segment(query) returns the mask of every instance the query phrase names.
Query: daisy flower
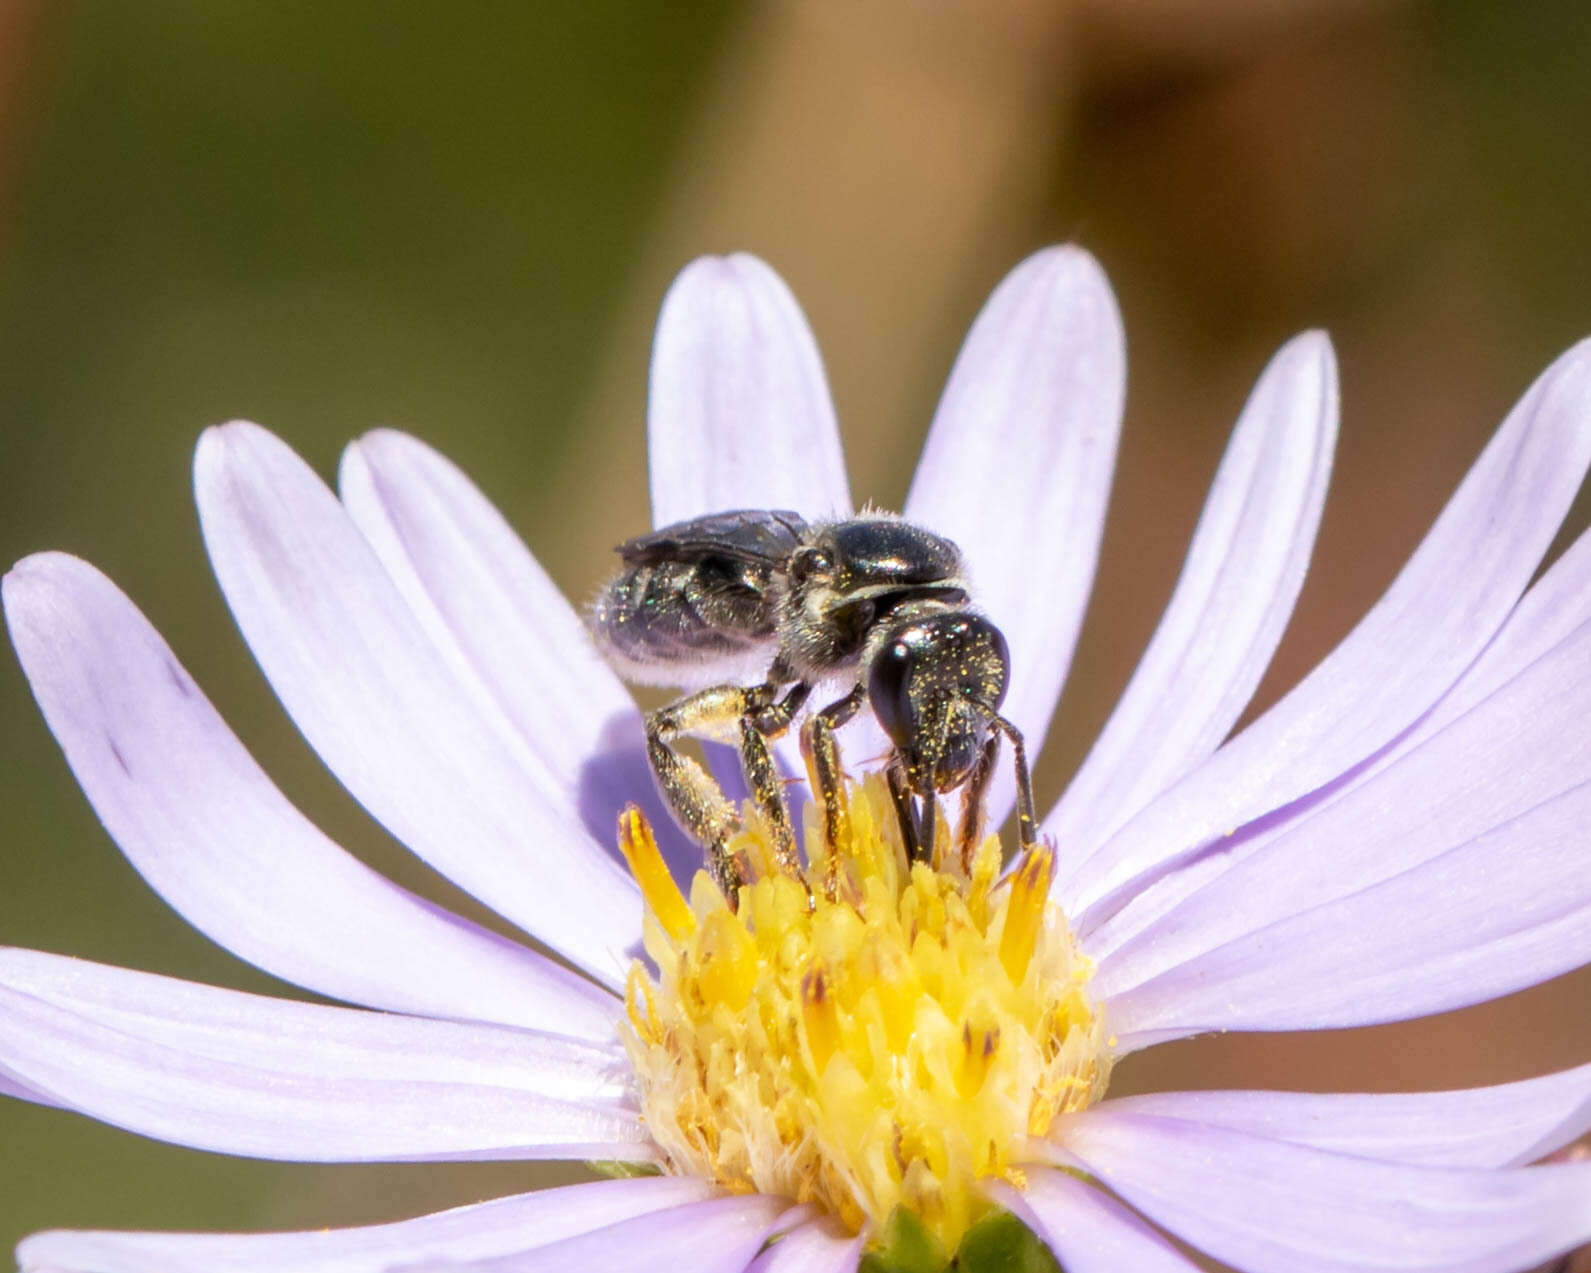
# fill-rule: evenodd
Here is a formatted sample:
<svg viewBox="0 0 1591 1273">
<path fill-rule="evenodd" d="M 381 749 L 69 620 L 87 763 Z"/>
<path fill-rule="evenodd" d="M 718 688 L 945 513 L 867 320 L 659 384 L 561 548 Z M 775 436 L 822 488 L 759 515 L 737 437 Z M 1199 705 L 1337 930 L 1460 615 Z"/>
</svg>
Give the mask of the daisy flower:
<svg viewBox="0 0 1591 1273">
<path fill-rule="evenodd" d="M 961 1248 L 964 1268 L 1000 1268 L 1015 1219 L 1071 1273 L 1192 1270 L 1189 1248 L 1250 1273 L 1365 1270 L 1519 1271 L 1591 1240 L 1591 1162 L 1545 1161 L 1591 1125 L 1591 1066 L 1483 1089 L 1406 1094 L 1191 1091 L 1108 1099 L 1110 1064 L 1131 1051 L 1204 1031 L 1346 1028 L 1455 1009 L 1541 982 L 1591 959 L 1591 730 L 1591 537 L 1531 582 L 1591 459 L 1591 345 L 1568 352 L 1525 393 L 1383 598 L 1299 686 L 1229 739 L 1275 648 L 1306 574 L 1338 427 L 1333 351 L 1312 332 L 1275 355 L 1239 418 L 1167 609 L 1115 712 L 1029 851 L 1002 874 L 998 842 L 909 867 L 869 758 L 883 749 L 873 724 L 841 731 L 852 774 L 844 839 L 830 847 L 808 828 L 806 881 L 771 864 L 766 826 L 747 816 L 736 840 L 751 879 L 727 900 L 657 811 L 635 704 L 528 550 L 459 470 L 411 437 L 377 431 L 347 449 L 335 494 L 277 438 L 241 422 L 205 433 L 194 466 L 202 533 L 225 598 L 266 677 L 312 747 L 367 811 L 420 857 L 562 959 L 499 936 L 393 885 L 331 843 L 274 788 L 132 602 L 87 563 L 56 553 L 24 559 L 3 584 L 11 637 L 46 720 L 108 832 L 151 885 L 190 922 L 245 960 L 342 1006 L 271 999 L 38 952 L 0 949 L 0 1091 L 213 1152 L 305 1161 L 591 1160 L 618 1176 L 368 1228 L 260 1235 L 52 1232 L 27 1239 L 17 1257 L 29 1273 L 607 1269 L 851 1273 L 861 1263 L 921 1269 Z M 1093 577 L 1123 402 L 1124 354 L 1117 307 L 1093 259 L 1064 247 L 1029 258 L 993 293 L 954 367 L 903 513 L 962 547 L 983 608 L 1011 647 L 1009 715 L 1037 754 L 1069 664 Z M 836 425 L 815 346 L 795 301 L 765 265 L 737 256 L 689 266 L 666 298 L 655 347 L 649 419 L 655 523 L 733 508 L 790 508 L 817 520 L 851 512 Z M 1013 807 L 1004 767 L 989 796 L 992 826 Z"/>
</svg>

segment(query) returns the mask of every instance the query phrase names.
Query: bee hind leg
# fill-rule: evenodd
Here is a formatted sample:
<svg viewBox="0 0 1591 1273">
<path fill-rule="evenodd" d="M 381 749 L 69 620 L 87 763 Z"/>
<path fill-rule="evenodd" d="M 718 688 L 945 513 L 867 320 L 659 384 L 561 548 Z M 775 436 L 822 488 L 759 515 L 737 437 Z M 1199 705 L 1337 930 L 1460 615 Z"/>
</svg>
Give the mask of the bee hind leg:
<svg viewBox="0 0 1591 1273">
<path fill-rule="evenodd" d="M 730 837 L 740 828 L 740 815 L 717 783 L 698 762 L 677 750 L 674 744 L 683 737 L 734 738 L 749 790 L 771 831 L 774 857 L 783 871 L 801 877 L 790 818 L 766 738 L 782 732 L 806 695 L 801 685 L 776 702 L 776 686 L 771 683 L 752 687 L 726 685 L 709 688 L 645 716 L 648 756 L 661 793 L 679 824 L 705 848 L 707 869 L 733 908 L 739 886 L 748 882 L 746 869 L 727 848 Z"/>
</svg>

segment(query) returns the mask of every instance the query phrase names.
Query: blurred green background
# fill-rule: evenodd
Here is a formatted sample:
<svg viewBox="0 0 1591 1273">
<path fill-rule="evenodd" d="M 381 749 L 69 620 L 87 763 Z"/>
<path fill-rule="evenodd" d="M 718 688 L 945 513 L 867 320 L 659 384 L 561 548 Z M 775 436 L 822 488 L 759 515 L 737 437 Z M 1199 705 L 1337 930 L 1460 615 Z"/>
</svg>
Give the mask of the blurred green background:
<svg viewBox="0 0 1591 1273">
<path fill-rule="evenodd" d="M 669 276 L 696 253 L 747 248 L 772 260 L 805 303 L 830 366 L 859 498 L 897 504 L 958 339 L 1001 273 L 1038 244 L 1073 237 L 1100 255 L 1126 311 L 1131 371 L 1128 418 L 1096 602 L 1038 781 L 1051 799 L 1109 709 L 1164 602 L 1229 424 L 1268 352 L 1302 326 L 1328 327 L 1342 361 L 1344 420 L 1336 480 L 1309 587 L 1260 702 L 1295 680 L 1374 601 L 1510 402 L 1554 355 L 1591 328 L 1590 14 L 1578 0 L 1428 3 L 1177 0 L 647 6 L 610 0 L 491 6 L 8 3 L 0 7 L 0 560 L 58 547 L 94 560 L 136 598 L 276 779 L 331 834 L 407 883 L 466 908 L 364 819 L 297 738 L 255 671 L 210 580 L 188 497 L 190 446 L 203 425 L 243 415 L 274 428 L 329 476 L 344 442 L 376 424 L 407 428 L 449 452 L 495 498 L 574 597 L 596 586 L 610 545 L 645 525 L 643 421 L 649 325 Z M 56 1111 L 0 1103 L 0 1250 L 37 1227 L 309 1227 L 395 1218 L 556 1177 L 540 1167 L 300 1167 L 246 1162 L 152 1144 Z M 0 940 L 253 989 L 280 989 L 188 930 L 143 886 L 95 823 L 9 659 L 0 663 Z M 1585 975 L 1495 1005 L 1415 1025 L 1339 1035 L 1199 1040 L 1131 1060 L 1118 1071 L 1122 1088 L 1240 1083 L 1319 1088 L 1448 1085 L 1531 1074 L 1591 1056 Z"/>
</svg>

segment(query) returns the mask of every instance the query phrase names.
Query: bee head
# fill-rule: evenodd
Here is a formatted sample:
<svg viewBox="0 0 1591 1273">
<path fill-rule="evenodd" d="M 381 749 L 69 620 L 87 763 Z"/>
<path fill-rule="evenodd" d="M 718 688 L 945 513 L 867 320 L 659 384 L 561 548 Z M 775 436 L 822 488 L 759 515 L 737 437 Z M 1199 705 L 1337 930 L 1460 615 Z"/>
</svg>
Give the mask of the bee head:
<svg viewBox="0 0 1591 1273">
<path fill-rule="evenodd" d="M 900 622 L 876 648 L 868 667 L 868 696 L 873 712 L 899 752 L 910 787 L 921 794 L 951 791 L 970 777 L 990 728 L 990 717 L 1003 702 L 1009 677 L 1009 654 L 1000 630 L 981 616 L 968 611 L 948 611 Z"/>
</svg>

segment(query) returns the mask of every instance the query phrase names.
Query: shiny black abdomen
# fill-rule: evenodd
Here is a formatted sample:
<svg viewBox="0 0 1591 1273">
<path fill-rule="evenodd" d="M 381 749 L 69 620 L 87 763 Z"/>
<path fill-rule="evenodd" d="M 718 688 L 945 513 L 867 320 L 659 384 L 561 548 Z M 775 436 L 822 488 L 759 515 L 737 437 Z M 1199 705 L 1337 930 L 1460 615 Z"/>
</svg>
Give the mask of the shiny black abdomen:
<svg viewBox="0 0 1591 1273">
<path fill-rule="evenodd" d="M 619 546 L 624 568 L 600 593 L 589 614 L 598 639 L 626 661 L 653 668 L 711 663 L 773 645 L 776 635 L 775 583 L 807 525 L 797 514 L 783 511 L 751 510 L 715 514 L 665 527 Z"/>
</svg>

